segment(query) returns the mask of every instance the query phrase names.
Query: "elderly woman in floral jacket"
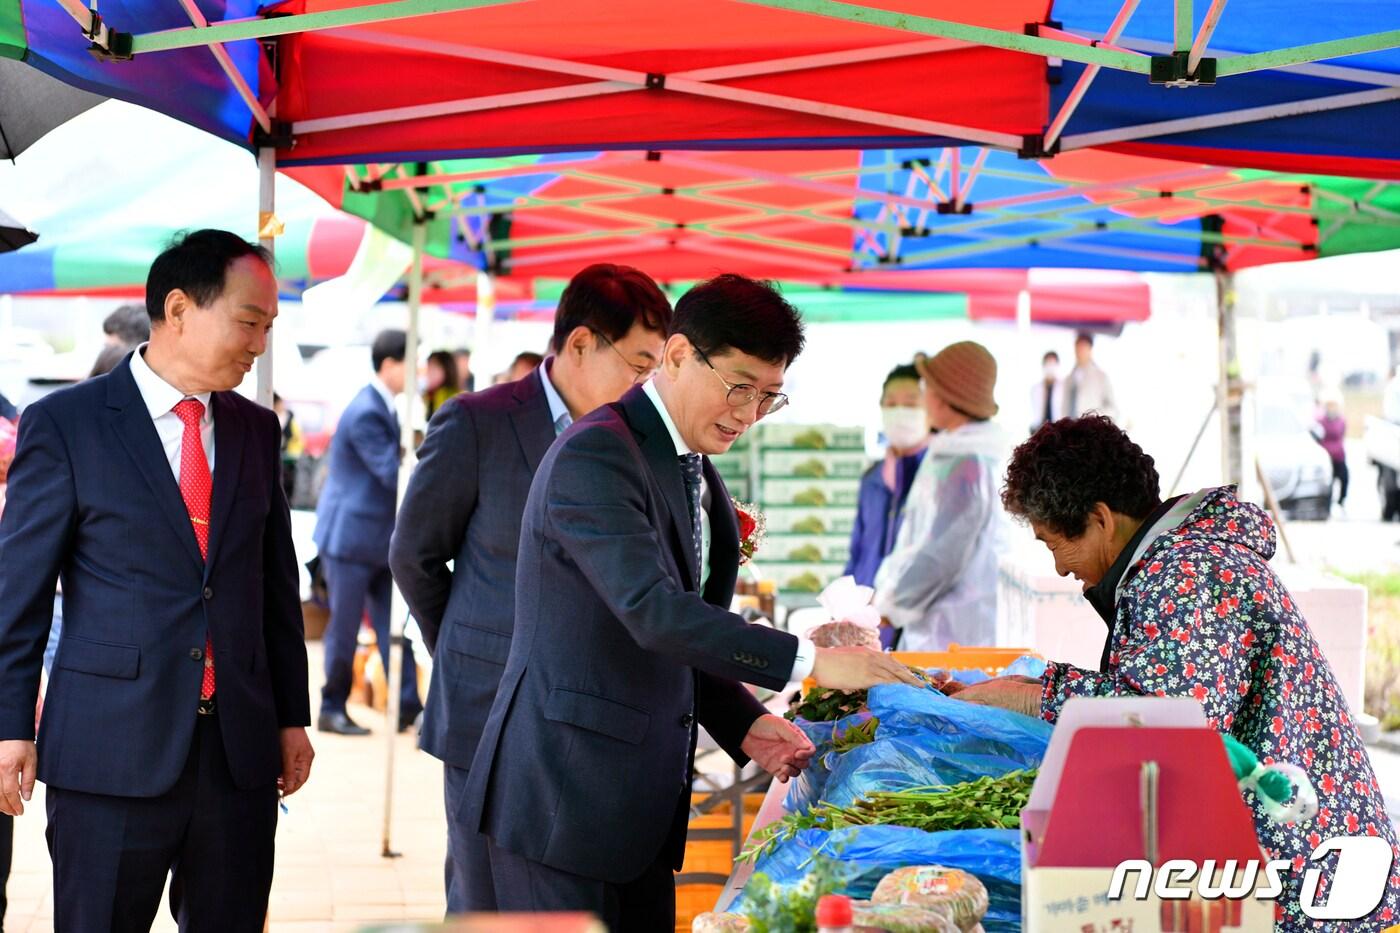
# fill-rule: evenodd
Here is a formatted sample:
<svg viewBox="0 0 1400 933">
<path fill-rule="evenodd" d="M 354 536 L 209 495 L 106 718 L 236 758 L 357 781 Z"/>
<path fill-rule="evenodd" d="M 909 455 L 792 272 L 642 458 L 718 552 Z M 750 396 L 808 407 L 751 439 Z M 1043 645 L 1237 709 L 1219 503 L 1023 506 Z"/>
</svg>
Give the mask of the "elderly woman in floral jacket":
<svg viewBox="0 0 1400 933">
<path fill-rule="evenodd" d="M 1070 697 L 1123 695 L 1190 696 L 1201 703 L 1211 726 L 1234 736 L 1267 763 L 1289 760 L 1307 770 L 1321 806 L 1313 822 L 1272 823 L 1249 794 L 1260 841 L 1271 857 L 1293 862 L 1276 906 L 1277 930 L 1340 929 L 1308 920 L 1298 905 L 1305 861 L 1320 841 L 1339 835 L 1379 835 L 1397 852 L 1395 834 L 1365 749 L 1334 676 L 1308 626 L 1269 563 L 1277 540 L 1271 519 L 1256 506 L 1238 500 L 1234 487 L 1208 489 L 1162 502 L 1154 461 L 1106 417 L 1094 416 L 1048 423 L 1013 453 L 1002 498 L 1009 513 L 1027 521 L 1054 556 L 1058 574 L 1076 576 L 1109 630 L 1099 671 L 1051 662 L 1039 683 L 1002 679 L 966 688 L 958 697 L 1019 710 L 1053 722 Z M 1390 884 L 1368 918 L 1344 925 L 1347 930 L 1380 930 L 1400 921 L 1400 876 L 1392 862 Z M 1333 865 L 1323 864 L 1325 886 Z"/>
</svg>

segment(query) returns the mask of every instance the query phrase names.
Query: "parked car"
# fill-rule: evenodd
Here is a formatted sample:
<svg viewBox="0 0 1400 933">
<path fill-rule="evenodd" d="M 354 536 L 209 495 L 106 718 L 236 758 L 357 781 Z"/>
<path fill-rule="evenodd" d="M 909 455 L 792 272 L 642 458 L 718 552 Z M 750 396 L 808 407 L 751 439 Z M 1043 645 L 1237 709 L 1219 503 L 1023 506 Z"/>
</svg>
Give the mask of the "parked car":
<svg viewBox="0 0 1400 933">
<path fill-rule="evenodd" d="M 1332 492 L 1332 466 L 1330 458 L 1317 441 L 1299 408 L 1281 400 L 1260 400 L 1256 408 L 1255 444 L 1260 465 L 1286 518 L 1304 520 L 1325 520 L 1329 517 Z"/>
</svg>

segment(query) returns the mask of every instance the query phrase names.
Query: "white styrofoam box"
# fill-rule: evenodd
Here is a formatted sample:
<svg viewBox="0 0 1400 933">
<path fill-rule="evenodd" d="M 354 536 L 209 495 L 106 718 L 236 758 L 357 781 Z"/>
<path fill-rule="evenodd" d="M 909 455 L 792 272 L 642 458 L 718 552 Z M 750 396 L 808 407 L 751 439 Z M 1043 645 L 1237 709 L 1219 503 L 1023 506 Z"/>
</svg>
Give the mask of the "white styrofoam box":
<svg viewBox="0 0 1400 933">
<path fill-rule="evenodd" d="M 761 500 L 765 509 L 770 505 L 844 506 L 853 507 L 857 505 L 859 496 L 859 479 L 763 479 L 761 485 Z"/>
<path fill-rule="evenodd" d="M 770 534 L 839 534 L 848 536 L 853 531 L 856 513 L 853 507 L 817 507 L 765 505 L 763 512 L 767 522 L 767 529 Z"/>
<path fill-rule="evenodd" d="M 1057 577 L 1049 551 L 1019 528 L 1011 535 L 1012 543 L 1001 561 L 998 585 L 998 617 L 997 640 L 998 645 L 1027 645 L 1048 660 L 1064 661 L 1088 669 L 1097 669 L 1107 633 L 1106 625 L 1083 597 L 1081 586 L 1075 579 Z M 1318 570 L 1277 562 L 1272 566 L 1292 596 L 1334 672 L 1348 706 L 1355 712 L 1363 709 L 1367 609 L 1365 588 Z"/>
<path fill-rule="evenodd" d="M 864 450 L 865 430 L 860 426 L 840 426 L 828 424 L 810 424 L 764 423 L 759 428 L 758 442 L 765 448 L 778 447 L 798 448 L 808 450 L 845 449 Z"/>
<path fill-rule="evenodd" d="M 765 449 L 761 456 L 761 473 L 766 477 L 841 478 L 861 478 L 871 463 L 863 450 L 781 450 Z"/>
<path fill-rule="evenodd" d="M 763 562 L 755 561 L 764 579 L 775 581 L 784 598 L 793 593 L 808 593 L 814 595 L 821 592 L 826 586 L 844 574 L 844 563 L 818 563 L 769 561 Z"/>
<path fill-rule="evenodd" d="M 770 534 L 763 540 L 762 553 L 765 558 L 771 561 L 837 562 L 844 564 L 850 558 L 850 538 L 842 535 L 810 535 Z"/>
</svg>

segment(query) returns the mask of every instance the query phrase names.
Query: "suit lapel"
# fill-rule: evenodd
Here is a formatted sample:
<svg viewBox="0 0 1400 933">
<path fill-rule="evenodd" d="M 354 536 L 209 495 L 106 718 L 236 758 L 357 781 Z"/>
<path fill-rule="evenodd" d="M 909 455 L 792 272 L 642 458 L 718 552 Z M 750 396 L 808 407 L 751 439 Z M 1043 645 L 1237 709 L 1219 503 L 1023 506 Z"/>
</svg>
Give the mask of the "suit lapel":
<svg viewBox="0 0 1400 933">
<path fill-rule="evenodd" d="M 516 383 L 514 397 L 518 404 L 510 413 L 511 422 L 531 475 L 537 472 L 540 462 L 556 437 L 548 401 L 537 369 L 529 376 Z"/>
<path fill-rule="evenodd" d="M 209 549 L 206 570 L 213 565 L 226 532 L 234 496 L 240 477 L 245 445 L 246 427 L 241 414 L 225 393 L 214 393 L 211 398 L 214 414 L 215 449 Z"/>
<path fill-rule="evenodd" d="M 202 570 L 203 562 L 189 516 L 155 425 L 132 377 L 129 358 L 113 371 L 108 386 L 108 405 L 112 410 L 114 430 L 187 554 Z"/>
<path fill-rule="evenodd" d="M 709 514 L 711 535 L 709 573 L 704 595 L 705 600 L 728 609 L 733 597 L 739 563 L 739 546 L 737 517 L 726 487 L 707 456 L 703 463 L 705 480 L 710 492 L 710 507 Z"/>
<path fill-rule="evenodd" d="M 694 549 L 688 501 L 674 443 L 652 401 L 640 387 L 635 387 L 623 397 L 621 404 L 635 433 L 639 434 L 639 443 L 654 479 L 661 491 L 675 539 L 673 546 L 682 554 L 681 564 L 687 588 L 692 591 L 698 590 L 698 582 L 695 578 L 698 559 Z"/>
</svg>

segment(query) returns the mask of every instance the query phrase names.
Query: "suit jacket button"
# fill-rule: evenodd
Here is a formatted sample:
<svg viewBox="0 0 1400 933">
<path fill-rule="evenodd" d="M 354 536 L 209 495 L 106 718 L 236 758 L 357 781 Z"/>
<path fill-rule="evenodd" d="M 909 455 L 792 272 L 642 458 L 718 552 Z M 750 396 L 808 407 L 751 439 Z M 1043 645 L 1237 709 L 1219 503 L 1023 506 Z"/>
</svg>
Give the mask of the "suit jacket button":
<svg viewBox="0 0 1400 933">
<path fill-rule="evenodd" d="M 681 726 L 687 729 L 691 727 L 694 722 L 694 715 L 690 713 L 686 713 L 681 718 L 680 722 Z"/>
<path fill-rule="evenodd" d="M 733 660 L 740 663 L 743 663 L 745 659 L 745 655 L 741 652 L 735 652 L 733 656 Z"/>
<path fill-rule="evenodd" d="M 204 600 L 211 600 L 214 595 L 212 588 L 206 586 L 203 590 L 202 595 Z"/>
<path fill-rule="evenodd" d="M 199 648 L 190 649 L 189 655 L 192 660 L 197 661 L 202 661 L 204 656 L 203 650 Z"/>
</svg>

